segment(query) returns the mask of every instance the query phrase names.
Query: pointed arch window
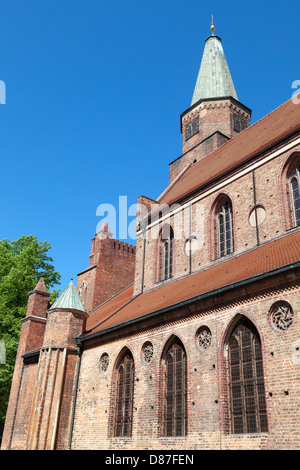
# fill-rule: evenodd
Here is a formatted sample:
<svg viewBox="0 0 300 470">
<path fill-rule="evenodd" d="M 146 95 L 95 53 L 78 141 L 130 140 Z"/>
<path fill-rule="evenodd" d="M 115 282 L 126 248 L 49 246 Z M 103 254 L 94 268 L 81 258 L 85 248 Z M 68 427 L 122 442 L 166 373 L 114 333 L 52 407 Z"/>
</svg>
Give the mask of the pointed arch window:
<svg viewBox="0 0 300 470">
<path fill-rule="evenodd" d="M 228 199 L 218 206 L 216 213 L 216 252 L 217 257 L 222 257 L 234 252 L 234 241 L 233 218 L 232 205 L 231 201 Z"/>
<path fill-rule="evenodd" d="M 290 179 L 290 186 L 292 209 L 292 213 L 293 225 L 295 226 L 299 226 L 300 224 L 300 166 L 298 166 L 294 171 L 291 176 Z"/>
<path fill-rule="evenodd" d="M 134 386 L 134 362 L 131 354 L 128 350 L 124 355 L 116 370 L 116 396 L 114 422 L 114 437 L 130 437 L 132 433 L 133 398 Z"/>
<path fill-rule="evenodd" d="M 160 246 L 160 279 L 161 281 L 169 279 L 173 276 L 173 263 L 174 233 L 172 227 L 166 223 L 163 228 L 161 233 Z"/>
<path fill-rule="evenodd" d="M 234 329 L 229 339 L 228 351 L 229 373 L 231 432 L 237 434 L 267 432 L 268 430 L 266 404 L 261 343 L 257 330 L 251 322 L 244 317 Z"/>
<path fill-rule="evenodd" d="M 165 356 L 164 371 L 164 414 L 163 418 L 164 430 L 163 432 L 164 436 L 183 436 L 187 435 L 187 362 L 185 349 L 180 341 L 176 340 L 169 348 Z"/>
</svg>

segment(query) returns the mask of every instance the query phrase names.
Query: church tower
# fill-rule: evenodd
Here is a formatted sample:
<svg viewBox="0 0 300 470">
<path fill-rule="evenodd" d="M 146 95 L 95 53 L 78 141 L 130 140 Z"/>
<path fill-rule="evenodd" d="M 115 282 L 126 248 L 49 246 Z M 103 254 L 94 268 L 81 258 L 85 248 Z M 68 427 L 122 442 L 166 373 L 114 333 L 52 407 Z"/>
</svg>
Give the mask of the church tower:
<svg viewBox="0 0 300 470">
<path fill-rule="evenodd" d="M 190 107 L 181 114 L 182 155 L 170 164 L 169 171 L 169 179 L 170 183 L 188 166 L 200 160 L 250 125 L 251 110 L 239 102 L 224 52 L 221 38 L 214 34 L 215 27 L 212 23 L 211 34 L 206 40 L 202 59 Z"/>
</svg>

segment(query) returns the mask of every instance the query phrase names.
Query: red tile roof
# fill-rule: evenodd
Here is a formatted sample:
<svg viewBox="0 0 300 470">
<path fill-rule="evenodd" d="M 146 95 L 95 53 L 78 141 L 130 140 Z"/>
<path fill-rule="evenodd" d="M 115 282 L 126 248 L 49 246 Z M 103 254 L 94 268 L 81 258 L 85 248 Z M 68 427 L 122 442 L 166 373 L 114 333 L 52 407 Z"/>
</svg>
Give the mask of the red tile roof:
<svg viewBox="0 0 300 470">
<path fill-rule="evenodd" d="M 242 281 L 253 278 L 255 276 L 290 265 L 300 260 L 300 229 L 241 254 L 219 262 L 205 269 L 173 281 L 133 297 L 133 284 L 92 312 L 87 320 L 86 334 L 93 334 L 142 317 L 148 314 L 170 308 L 175 305 L 188 300 Z"/>
<path fill-rule="evenodd" d="M 157 200 L 158 202 L 170 205 L 230 170 L 273 144 L 289 134 L 300 128 L 300 105 L 294 103 L 291 99 L 228 141 L 212 153 L 188 168 L 187 171 L 183 172 L 182 176 L 170 185 Z"/>
</svg>

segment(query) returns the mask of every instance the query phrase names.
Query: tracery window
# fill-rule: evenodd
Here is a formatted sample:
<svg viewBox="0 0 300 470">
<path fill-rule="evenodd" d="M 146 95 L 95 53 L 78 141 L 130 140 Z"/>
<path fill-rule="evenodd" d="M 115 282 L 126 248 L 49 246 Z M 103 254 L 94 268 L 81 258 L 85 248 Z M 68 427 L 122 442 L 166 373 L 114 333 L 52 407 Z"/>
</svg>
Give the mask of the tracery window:
<svg viewBox="0 0 300 470">
<path fill-rule="evenodd" d="M 300 224 L 300 166 L 297 166 L 297 167 L 292 174 L 290 178 L 290 185 L 292 212 L 292 221 L 294 226 L 299 226 Z"/>
<path fill-rule="evenodd" d="M 163 228 L 161 233 L 160 246 L 160 281 L 167 280 L 173 276 L 173 260 L 174 256 L 173 255 L 174 235 L 172 227 L 166 223 Z"/>
<path fill-rule="evenodd" d="M 128 350 L 124 355 L 116 370 L 116 396 L 114 422 L 114 437 L 127 437 L 131 436 L 132 432 L 133 399 L 134 385 L 134 362 L 131 354 Z"/>
<path fill-rule="evenodd" d="M 228 351 L 229 373 L 230 406 L 231 424 L 231 432 L 237 434 L 267 432 L 268 430 L 264 380 L 262 354 L 261 342 L 257 331 L 253 324 L 245 318 L 236 326 L 230 337 Z"/>
<path fill-rule="evenodd" d="M 165 357 L 165 361 L 164 365 L 165 369 L 164 386 L 164 417 L 163 421 L 164 427 L 164 436 L 183 436 L 187 435 L 187 364 L 186 353 L 183 346 L 179 340 L 176 340 L 169 348 Z"/>
<path fill-rule="evenodd" d="M 216 214 L 216 253 L 217 257 L 222 257 L 234 252 L 234 242 L 233 219 L 232 206 L 231 202 L 228 198 L 227 200 L 217 207 Z"/>
</svg>

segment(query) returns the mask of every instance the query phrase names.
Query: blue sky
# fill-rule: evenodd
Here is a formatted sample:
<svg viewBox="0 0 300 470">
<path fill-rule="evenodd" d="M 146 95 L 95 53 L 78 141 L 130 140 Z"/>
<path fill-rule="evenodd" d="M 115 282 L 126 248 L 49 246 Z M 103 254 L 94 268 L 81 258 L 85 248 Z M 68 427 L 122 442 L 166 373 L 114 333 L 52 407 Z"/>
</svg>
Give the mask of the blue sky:
<svg viewBox="0 0 300 470">
<path fill-rule="evenodd" d="M 168 185 L 168 164 L 181 154 L 180 114 L 189 107 L 202 56 L 205 39 L 210 33 L 211 14 L 215 17 L 216 34 L 220 36 L 239 99 L 244 104 L 252 109 L 252 124 L 292 97 L 292 82 L 300 79 L 299 42 L 299 1 L 226 1 L 174 0 L 128 1 L 114 0 L 0 0 L 0 79 L 6 84 L 6 104 L 0 106 L 0 155 L 1 161 L 0 238 L 16 239 L 23 235 L 36 235 L 39 241 L 49 240 L 55 267 L 62 275 L 61 289 L 83 269 L 88 267 L 91 241 L 100 218 L 96 216 L 97 207 L 107 202 L 118 208 L 118 196 L 127 196 L 128 208 L 142 194 L 155 199 Z"/>
</svg>

